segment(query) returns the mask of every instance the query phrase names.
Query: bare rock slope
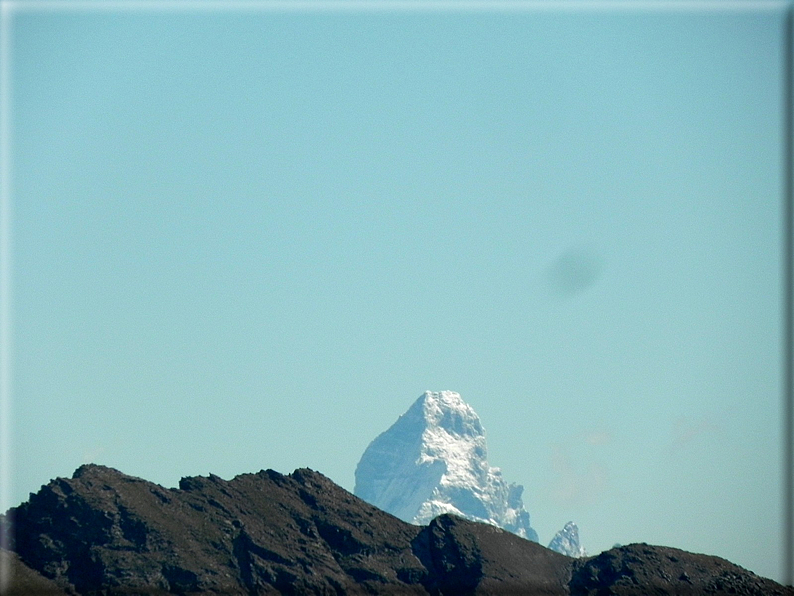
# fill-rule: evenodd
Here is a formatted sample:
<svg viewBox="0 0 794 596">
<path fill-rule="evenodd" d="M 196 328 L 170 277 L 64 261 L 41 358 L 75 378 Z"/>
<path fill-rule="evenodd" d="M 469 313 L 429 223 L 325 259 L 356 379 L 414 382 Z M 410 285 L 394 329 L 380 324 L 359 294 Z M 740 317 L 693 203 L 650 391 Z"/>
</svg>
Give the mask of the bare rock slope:
<svg viewBox="0 0 794 596">
<path fill-rule="evenodd" d="M 3 520 L 7 532 L 9 519 L 14 525 L 12 564 L 15 593 L 88 595 L 207 594 L 225 595 L 304 594 L 335 595 L 348 594 L 544 594 L 553 595 L 660 594 L 794 595 L 793 591 L 718 558 L 661 547 L 634 545 L 613 549 L 595 557 L 574 560 L 494 526 L 443 514 L 425 526 L 410 525 L 364 502 L 316 472 L 302 468 L 286 476 L 270 470 L 240 476 L 228 481 L 215 476 L 183 478 L 178 488 L 168 489 L 100 465 L 81 466 L 70 479 L 56 478 L 20 506 L 9 511 Z"/>
</svg>

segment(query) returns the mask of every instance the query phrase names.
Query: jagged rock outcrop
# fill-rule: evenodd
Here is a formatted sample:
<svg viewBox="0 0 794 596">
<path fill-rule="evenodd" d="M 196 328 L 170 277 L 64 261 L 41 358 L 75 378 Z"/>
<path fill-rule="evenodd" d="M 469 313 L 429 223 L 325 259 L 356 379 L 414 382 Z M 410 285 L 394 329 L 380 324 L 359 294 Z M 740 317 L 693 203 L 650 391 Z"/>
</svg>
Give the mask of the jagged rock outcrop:
<svg viewBox="0 0 794 596">
<path fill-rule="evenodd" d="M 251 595 L 281 594 L 306 595 L 374 594 L 387 595 L 543 594 L 563 596 L 729 594 L 744 596 L 794 596 L 794 592 L 721 559 L 662 547 L 635 545 L 616 548 L 591 558 L 572 559 L 491 525 L 443 514 L 424 527 L 410 525 L 343 490 L 321 474 L 303 468 L 287 476 L 269 470 L 225 480 L 216 476 L 183 478 L 178 488 L 168 489 L 99 465 L 79 467 L 71 479 L 57 478 L 0 519 L 7 530 L 9 518 L 14 521 L 12 568 L 16 571 L 11 593 L 107 596 L 164 594 Z"/>
<path fill-rule="evenodd" d="M 498 526 L 529 540 L 538 541 L 537 534 L 530 524 L 530 518 L 522 503 L 522 486 L 505 482 L 498 468 L 489 467 L 485 431 L 475 411 L 463 401 L 458 393 L 450 391 L 433 392 L 427 391 L 387 430 L 377 437 L 366 449 L 356 469 L 354 494 L 409 523 L 426 524 L 440 514 L 447 513 Z"/>
<path fill-rule="evenodd" d="M 565 555 L 576 558 L 587 557 L 587 550 L 580 544 L 578 527 L 573 521 L 567 522 L 561 531 L 557 532 L 549 544 L 548 548 Z"/>
<path fill-rule="evenodd" d="M 70 594 L 139 593 L 264 594 L 268 593 L 329 594 L 376 585 L 396 585 L 408 592 L 424 593 L 420 580 L 428 573 L 410 548 L 418 530 L 356 498 L 316 472 L 300 469 L 287 477 L 271 470 L 239 476 L 228 482 L 216 476 L 183 478 L 178 489 L 167 489 L 106 467 L 90 465 L 79 468 L 71 479 L 56 478 L 11 513 L 15 530 L 13 547 L 23 563 L 53 581 Z M 407 584 L 399 579 L 402 575 L 415 579 Z"/>
<path fill-rule="evenodd" d="M 782 586 L 770 580 L 758 576 L 722 558 L 692 553 L 669 547 L 653 546 L 642 543 L 613 548 L 596 556 L 576 560 L 569 586 L 571 595 L 584 596 L 599 596 L 609 594 L 624 596 L 637 596 L 678 594 L 683 596 L 732 594 L 746 596 L 776 596 L 794 594 L 794 588 Z"/>
</svg>

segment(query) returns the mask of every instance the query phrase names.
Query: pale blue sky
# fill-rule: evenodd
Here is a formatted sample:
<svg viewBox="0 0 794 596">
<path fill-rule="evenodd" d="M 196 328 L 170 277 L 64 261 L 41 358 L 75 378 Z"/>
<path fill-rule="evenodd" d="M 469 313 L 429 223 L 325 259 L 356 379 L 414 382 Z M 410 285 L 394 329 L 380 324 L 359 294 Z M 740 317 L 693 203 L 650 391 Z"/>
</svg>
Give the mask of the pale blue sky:
<svg viewBox="0 0 794 596">
<path fill-rule="evenodd" d="M 491 464 L 525 487 L 524 501 L 544 545 L 571 518 L 591 554 L 619 543 L 644 541 L 722 556 L 763 575 L 780 579 L 781 501 L 781 36 L 782 10 L 676 12 L 561 11 L 209 12 L 69 12 L 15 11 L 12 25 L 13 279 L 13 505 L 48 481 L 92 460 L 173 487 L 182 476 L 312 467 L 352 491 L 354 469 L 365 448 L 425 390 L 456 390 L 477 410 L 488 432 Z"/>
</svg>

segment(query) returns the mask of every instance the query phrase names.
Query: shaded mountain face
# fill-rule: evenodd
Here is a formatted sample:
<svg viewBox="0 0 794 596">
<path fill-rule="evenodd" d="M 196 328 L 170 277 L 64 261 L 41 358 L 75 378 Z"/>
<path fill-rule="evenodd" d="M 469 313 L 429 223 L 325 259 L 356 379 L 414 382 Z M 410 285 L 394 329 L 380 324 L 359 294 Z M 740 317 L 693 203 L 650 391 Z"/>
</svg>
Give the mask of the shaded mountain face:
<svg viewBox="0 0 794 596">
<path fill-rule="evenodd" d="M 391 427 L 376 438 L 364 452 L 355 472 L 355 495 L 409 523 L 426 524 L 438 515 L 446 513 L 498 526 L 530 540 L 538 541 L 537 533 L 530 525 L 530 518 L 521 500 L 522 486 L 505 482 L 498 468 L 489 467 L 485 431 L 476 412 L 454 391 L 426 391 Z"/>
<path fill-rule="evenodd" d="M 0 593 L 4 596 L 27 596 L 36 595 L 59 596 L 67 596 L 66 592 L 61 589 L 57 584 L 24 564 L 15 553 L 0 549 L 0 569 L 5 569 L 13 580 L 8 586 L 0 579 Z"/>
<path fill-rule="evenodd" d="M 794 596 L 793 590 L 757 576 L 722 559 L 661 547 L 633 545 L 613 549 L 592 558 L 572 559 L 491 525 L 443 514 L 423 527 L 410 525 L 348 493 L 317 472 L 302 469 L 285 476 L 271 470 L 242 475 L 227 482 L 217 476 L 182 478 L 179 488 L 168 489 L 99 465 L 79 467 L 71 479 L 56 478 L 2 518 L 4 530 L 12 519 L 15 531 L 11 542 L 15 553 L 2 552 L 15 572 L 11 593 L 74 595 L 184 594 L 251 595 L 431 594 L 437 596 L 475 594 L 622 595 L 725 594 Z"/>
<path fill-rule="evenodd" d="M 286 477 L 273 471 L 242 475 L 228 482 L 216 476 L 181 479 L 178 489 L 167 489 L 109 468 L 94 465 L 80 467 L 71 479 L 55 479 L 11 513 L 15 530 L 14 549 L 24 563 L 73 594 L 140 592 L 144 593 L 259 594 L 336 594 L 361 585 L 392 585 L 422 594 L 421 580 L 428 572 L 410 548 L 419 530 L 364 503 L 316 472 L 301 469 Z"/>
</svg>

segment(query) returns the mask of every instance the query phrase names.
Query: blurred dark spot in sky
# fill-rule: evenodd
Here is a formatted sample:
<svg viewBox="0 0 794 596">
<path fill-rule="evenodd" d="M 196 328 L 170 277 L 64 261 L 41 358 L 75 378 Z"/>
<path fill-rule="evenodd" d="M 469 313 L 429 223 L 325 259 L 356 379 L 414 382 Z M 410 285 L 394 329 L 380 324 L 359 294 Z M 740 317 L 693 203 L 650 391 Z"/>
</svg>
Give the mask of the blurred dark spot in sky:
<svg viewBox="0 0 794 596">
<path fill-rule="evenodd" d="M 549 267 L 546 272 L 546 277 L 552 290 L 561 297 L 579 294 L 594 284 L 601 276 L 603 269 L 603 263 L 601 258 L 593 249 L 577 248 L 570 248 L 560 255 Z"/>
</svg>

